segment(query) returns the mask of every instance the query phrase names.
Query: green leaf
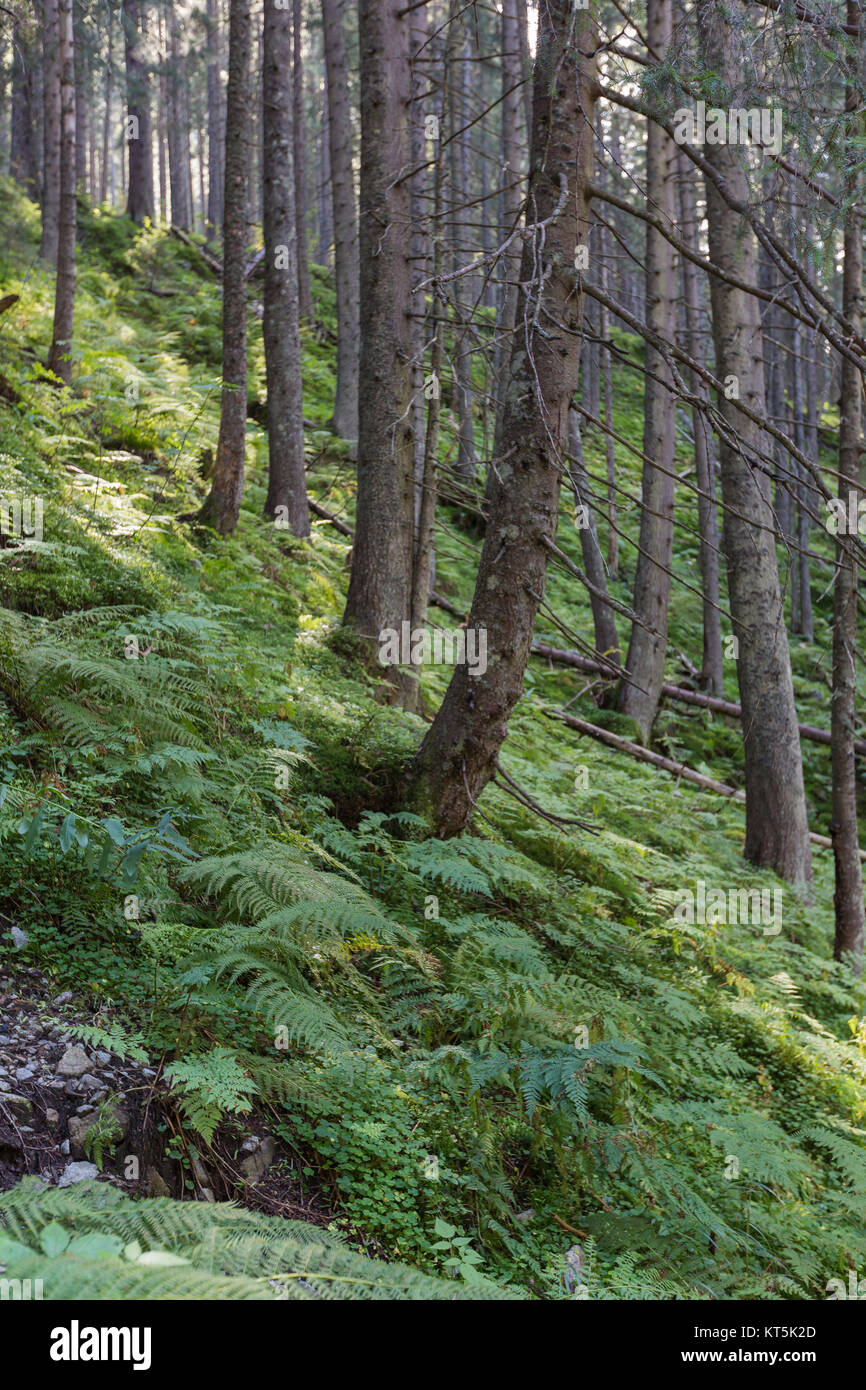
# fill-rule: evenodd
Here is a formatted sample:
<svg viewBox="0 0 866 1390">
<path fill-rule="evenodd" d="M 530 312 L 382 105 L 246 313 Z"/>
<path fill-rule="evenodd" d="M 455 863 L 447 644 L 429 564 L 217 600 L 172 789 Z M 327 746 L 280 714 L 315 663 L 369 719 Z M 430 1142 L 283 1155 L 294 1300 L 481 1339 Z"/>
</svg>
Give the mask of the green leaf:
<svg viewBox="0 0 866 1390">
<path fill-rule="evenodd" d="M 51 1221 L 44 1228 L 40 1234 L 40 1245 L 44 1253 L 52 1259 L 64 1251 L 70 1243 L 69 1233 L 56 1221 Z"/>
</svg>

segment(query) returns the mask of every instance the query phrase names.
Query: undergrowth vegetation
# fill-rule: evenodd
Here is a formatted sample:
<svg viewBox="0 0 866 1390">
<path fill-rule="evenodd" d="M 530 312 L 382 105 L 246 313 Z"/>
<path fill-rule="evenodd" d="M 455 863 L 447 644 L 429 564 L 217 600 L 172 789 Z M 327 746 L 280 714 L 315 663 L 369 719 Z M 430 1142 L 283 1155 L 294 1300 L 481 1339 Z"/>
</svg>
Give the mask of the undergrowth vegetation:
<svg viewBox="0 0 866 1390">
<path fill-rule="evenodd" d="M 0 200 L 0 281 L 21 300 L 0 322 L 0 370 L 21 399 L 0 405 L 0 495 L 44 498 L 43 539 L 4 538 L 0 554 L 0 911 L 27 935 L 19 958 L 87 998 L 114 1052 L 129 1047 L 163 1065 L 193 1151 L 256 1109 L 330 1217 L 328 1231 L 233 1208 L 125 1197 L 108 1186 L 47 1193 L 26 1182 L 0 1200 L 0 1259 L 37 1278 L 49 1258 L 75 1296 L 244 1298 L 311 1296 L 356 1285 L 388 1297 L 482 1292 L 551 1298 L 576 1296 L 568 1253 L 580 1242 L 580 1295 L 596 1298 L 812 1298 L 866 1260 L 866 1022 L 862 990 L 832 956 L 832 857 L 817 850 L 814 903 L 785 892 L 782 926 L 686 922 L 675 911 L 679 888 L 779 889 L 779 882 L 744 865 L 742 810 L 583 740 L 552 717 L 561 703 L 603 720 L 581 678 L 534 663 L 503 756 L 508 774 L 551 814 L 583 819 L 592 829 L 555 829 L 497 783 L 485 792 L 472 835 L 440 843 L 417 816 L 393 810 L 391 791 L 424 728 L 422 719 L 388 707 L 339 637 L 348 541 L 322 522 L 303 543 L 262 520 L 267 449 L 252 418 L 242 521 L 233 540 L 204 537 L 180 519 L 195 509 L 216 438 L 220 303 L 216 279 L 191 249 L 116 217 L 84 212 L 74 392 L 61 391 L 43 372 L 51 282 L 36 265 L 36 212 L 7 184 Z M 739 731 L 707 716 L 665 713 L 660 746 L 723 780 L 738 782 Z M 333 295 L 323 272 L 315 277 L 320 325 L 303 330 L 305 416 L 325 426 L 333 384 Z M 345 445 L 312 425 L 307 435 L 311 495 L 351 521 L 352 473 Z M 437 541 L 437 586 L 460 604 L 470 597 L 478 539 L 455 520 Z M 802 717 L 821 723 L 823 679 L 812 647 L 795 653 Z M 588 605 L 572 580 L 552 574 L 549 601 L 577 632 L 589 632 Z M 632 377 L 618 366 L 616 429 L 639 444 L 643 408 Z M 699 601 L 677 588 L 670 628 L 675 646 L 699 651 Z M 814 829 L 826 828 L 827 752 L 805 747 Z M 250 402 L 260 391 L 259 335 L 251 308 Z M 427 707 L 441 698 L 448 671 L 425 673 Z M 580 554 L 564 500 L 562 547 Z M 622 476 L 634 491 L 635 467 L 622 457 Z M 630 559 L 615 590 L 627 599 Z M 696 555 L 676 559 L 693 579 Z"/>
</svg>

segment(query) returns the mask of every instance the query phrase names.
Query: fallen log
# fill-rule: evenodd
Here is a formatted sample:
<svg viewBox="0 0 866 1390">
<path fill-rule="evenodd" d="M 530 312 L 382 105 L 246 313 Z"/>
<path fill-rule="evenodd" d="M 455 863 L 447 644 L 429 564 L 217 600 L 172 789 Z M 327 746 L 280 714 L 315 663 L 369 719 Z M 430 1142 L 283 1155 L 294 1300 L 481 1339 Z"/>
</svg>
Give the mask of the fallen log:
<svg viewBox="0 0 866 1390">
<path fill-rule="evenodd" d="M 614 680 L 628 673 L 611 663 L 584 657 L 578 653 L 533 642 L 532 653 L 559 664 L 566 665 L 587 673 L 604 675 Z M 665 682 L 661 689 L 662 696 L 681 702 L 708 709 L 732 718 L 740 719 L 742 714 L 741 706 L 736 703 L 674 685 Z M 809 740 L 829 746 L 832 740 L 829 731 L 806 724 L 799 724 L 800 736 Z M 866 755 L 866 741 L 857 739 L 854 743 L 855 751 L 860 755 Z"/>
<path fill-rule="evenodd" d="M 221 278 L 223 274 L 223 264 L 214 257 L 195 241 L 185 231 L 173 225 L 170 228 L 170 234 L 183 244 L 198 254 L 208 268 Z"/>
<path fill-rule="evenodd" d="M 655 753 L 611 731 L 561 711 L 550 711 L 551 715 L 571 728 L 611 747 L 667 772 L 700 788 L 742 803 L 746 800 L 744 792 L 695 771 L 686 765 Z M 832 838 L 810 831 L 809 836 L 811 842 L 832 849 Z M 860 859 L 866 859 L 866 851 L 860 850 Z"/>
</svg>

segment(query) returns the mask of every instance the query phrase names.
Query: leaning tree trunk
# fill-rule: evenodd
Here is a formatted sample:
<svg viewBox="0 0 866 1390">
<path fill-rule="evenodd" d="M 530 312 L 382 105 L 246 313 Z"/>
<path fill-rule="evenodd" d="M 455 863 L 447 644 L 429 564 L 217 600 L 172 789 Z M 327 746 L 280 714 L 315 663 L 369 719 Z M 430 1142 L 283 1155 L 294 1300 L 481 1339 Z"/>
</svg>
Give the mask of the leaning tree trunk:
<svg viewBox="0 0 866 1390">
<path fill-rule="evenodd" d="M 247 393 L 246 332 L 246 281 L 247 199 L 250 44 L 250 0 L 231 0 L 229 20 L 229 55 L 226 118 L 224 211 L 222 396 L 219 438 L 210 493 L 203 506 L 200 519 L 222 534 L 232 534 L 238 521 L 244 481 Z"/>
<path fill-rule="evenodd" d="M 58 44 L 61 80 L 60 185 L 59 225 L 53 335 L 48 365 L 67 385 L 71 381 L 75 283 L 76 211 L 76 106 L 72 0 L 58 0 Z"/>
<path fill-rule="evenodd" d="M 857 975 L 863 973 L 864 921 L 862 869 L 859 853 L 856 768 L 854 744 L 856 720 L 857 560 L 851 539 L 837 543 L 837 570 L 834 589 L 833 622 L 833 663 L 831 708 L 832 832 L 835 867 L 835 922 L 834 955 L 837 960 L 849 959 Z M 860 368 L 846 357 L 842 359 L 839 490 L 847 515 L 849 495 L 859 498 L 862 415 L 862 382 Z M 860 330 L 862 307 L 862 217 L 860 209 L 861 183 L 856 167 L 847 177 L 845 202 L 848 208 L 844 235 L 843 312 L 854 333 Z M 847 0 L 847 23 L 859 27 L 861 16 L 860 0 Z M 858 84 L 855 80 L 846 91 L 846 108 L 853 112 L 859 107 Z M 851 60 L 855 79 L 862 64 Z"/>
<path fill-rule="evenodd" d="M 648 740 L 664 683 L 673 537 L 675 424 L 676 406 L 669 365 L 659 350 L 647 343 L 646 362 L 641 523 L 633 602 L 635 615 L 625 664 L 632 678 L 621 685 L 619 708 L 636 721 L 644 741 Z M 657 227 L 648 224 L 646 242 L 646 311 L 649 328 L 665 343 L 674 341 L 676 287 L 673 248 Z M 675 176 L 676 172 L 676 145 L 660 125 L 650 118 L 647 139 L 647 207 L 669 227 L 676 226 Z M 647 39 L 652 52 L 663 63 L 672 37 L 672 0 L 647 0 Z"/>
<path fill-rule="evenodd" d="M 764 472 L 755 464 L 763 443 L 761 429 L 738 409 L 737 400 L 726 393 L 718 404 L 727 427 L 720 441 L 722 492 L 726 512 L 723 535 L 730 604 L 738 647 L 737 670 L 743 726 L 746 796 L 746 858 L 755 864 L 772 868 L 783 878 L 802 885 L 812 879 L 811 855 L 798 727 L 775 549 L 772 508 Z M 717 378 L 730 381 L 754 413 L 759 416 L 764 404 L 762 338 L 758 301 L 751 295 L 713 276 L 710 285 Z M 756 238 L 741 216 L 730 208 L 711 177 L 706 180 L 710 259 L 719 267 L 747 283 L 757 283 Z M 737 104 L 738 89 L 733 28 L 713 0 L 698 0 L 698 18 L 703 64 L 721 74 Z M 748 203 L 749 188 L 740 150 L 730 145 L 705 145 L 704 157 L 738 202 Z"/>
<path fill-rule="evenodd" d="M 288 12 L 276 8 L 276 0 L 265 0 L 263 34 L 262 110 L 264 247 L 265 251 L 263 334 L 266 360 L 269 476 L 265 515 L 279 525 L 286 523 L 295 536 L 309 536 L 310 526 L 305 477 L 301 367 L 295 229 L 292 117 L 292 34 Z"/>
<path fill-rule="evenodd" d="M 59 40 L 59 17 L 58 0 L 43 0 L 43 173 L 40 257 L 50 265 L 56 267 L 58 250 L 61 168 L 60 163 L 61 125 L 61 70 Z"/>
<path fill-rule="evenodd" d="M 414 764 L 412 794 L 443 837 L 465 828 L 480 794 L 494 772 L 512 712 L 521 695 L 536 615 L 543 599 L 548 545 L 556 535 L 561 481 L 568 451 L 569 411 L 578 380 L 583 297 L 575 267 L 577 246 L 588 234 L 587 186 L 592 166 L 594 81 L 595 22 L 587 11 L 576 10 L 571 0 L 552 0 L 540 8 L 534 81 L 529 197 L 514 345 L 501 434 L 504 447 L 488 488 L 488 519 L 468 627 L 487 631 L 487 672 L 471 676 L 466 664 L 458 665 L 437 715 L 422 744 Z"/>
<path fill-rule="evenodd" d="M 408 314 L 412 285 L 409 256 L 410 180 L 400 177 L 409 167 L 410 21 L 401 0 L 359 0 L 359 22 L 361 95 L 360 288 L 360 378 L 364 385 L 359 402 L 358 482 L 356 536 L 344 623 L 355 627 L 367 643 L 365 657 L 375 660 L 374 644 L 387 632 L 400 633 L 411 612 L 414 523 L 414 441 L 411 410 L 412 338 Z M 390 660 L 384 672 L 408 705 L 414 701 L 414 683 Z"/>
<path fill-rule="evenodd" d="M 141 47 L 143 24 L 139 0 L 123 0 L 123 16 L 127 89 L 128 190 L 127 215 L 138 224 L 154 217 L 154 199 L 151 116 L 150 105 L 149 78 Z"/>
<path fill-rule="evenodd" d="M 327 75 L 328 121 L 333 211 L 335 281 L 337 309 L 337 378 L 333 422 L 334 431 L 344 439 L 358 440 L 359 263 L 352 153 L 353 146 L 349 97 L 349 76 L 344 27 L 344 0 L 322 0 L 325 56 Z"/>
</svg>

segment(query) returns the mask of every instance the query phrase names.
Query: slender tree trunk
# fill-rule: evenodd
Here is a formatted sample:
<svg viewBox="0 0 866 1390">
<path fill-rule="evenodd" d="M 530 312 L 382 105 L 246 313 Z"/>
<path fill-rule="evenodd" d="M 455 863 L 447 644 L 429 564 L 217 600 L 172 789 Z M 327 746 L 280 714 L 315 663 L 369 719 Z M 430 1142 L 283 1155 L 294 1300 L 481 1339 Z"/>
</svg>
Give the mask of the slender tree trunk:
<svg viewBox="0 0 866 1390">
<path fill-rule="evenodd" d="M 30 198 L 35 200 L 39 193 L 39 183 L 35 144 L 36 122 L 34 83 L 34 69 L 36 65 L 36 37 L 33 23 L 29 16 L 16 21 L 13 31 L 11 127 L 10 132 L 10 175 L 25 191 Z"/>
<path fill-rule="evenodd" d="M 77 217 L 76 178 L 76 123 L 75 76 L 72 0 L 59 0 L 57 20 L 58 49 L 61 84 L 60 176 L 59 231 L 53 333 L 48 365 L 67 385 L 71 382 L 74 315 L 76 227 Z"/>
<path fill-rule="evenodd" d="M 723 541 L 727 564 L 729 597 L 739 651 L 737 670 L 743 719 L 746 795 L 746 859 L 771 868 L 790 882 L 805 884 L 811 879 L 811 856 L 797 719 L 779 583 L 768 485 L 751 460 L 752 451 L 761 448 L 761 431 L 726 395 L 718 404 L 730 430 L 740 435 L 737 447 L 724 435 L 720 442 L 723 499 L 726 507 Z M 758 302 L 750 295 L 712 276 L 711 294 L 717 377 L 732 379 L 744 401 L 758 414 L 764 403 L 763 359 Z M 750 284 L 756 281 L 757 263 L 755 236 L 722 198 L 712 179 L 707 180 L 710 259 Z M 737 49 L 733 27 L 712 0 L 697 0 L 703 64 L 720 74 L 738 104 Z M 739 149 L 726 145 L 706 145 L 703 155 L 738 200 L 748 201 L 749 191 Z"/>
<path fill-rule="evenodd" d="M 75 156 L 77 189 L 83 196 L 87 192 L 87 161 L 89 114 L 89 76 L 86 52 L 77 34 L 73 39 L 75 51 L 75 95 L 76 129 Z"/>
<path fill-rule="evenodd" d="M 520 140 L 522 53 L 520 33 L 521 23 L 518 0 L 503 0 L 501 24 L 502 44 L 501 78 L 502 84 L 501 107 L 502 151 L 501 242 L 513 234 L 519 222 L 523 198 L 521 178 L 522 160 Z M 514 330 L 521 257 L 521 242 L 516 237 L 501 261 L 505 281 L 502 298 L 502 308 L 498 318 L 497 331 L 500 336 L 496 354 L 496 369 L 498 413 L 502 413 L 507 386 L 507 375 L 511 352 L 511 337 Z"/>
<path fill-rule="evenodd" d="M 172 3 L 169 11 L 168 22 L 169 40 L 166 85 L 166 103 L 168 119 L 168 146 L 172 225 L 189 232 L 192 224 L 189 141 L 180 44 L 180 38 L 176 5 Z"/>
<path fill-rule="evenodd" d="M 626 665 L 632 680 L 621 685 L 619 705 L 638 724 L 644 741 L 648 741 L 660 698 L 666 654 L 673 537 L 675 425 L 676 405 L 668 363 L 657 349 L 647 343 L 646 358 L 643 483 L 640 534 L 633 603 L 638 620 L 632 626 Z M 646 247 L 646 308 L 648 325 L 664 342 L 674 342 L 675 308 L 674 254 L 671 245 L 654 226 L 648 225 Z M 676 145 L 660 126 L 650 119 L 647 138 L 647 205 L 671 228 L 676 225 Z M 672 0 L 647 0 L 647 38 L 652 51 L 664 62 L 672 37 Z"/>
<path fill-rule="evenodd" d="M 207 221 L 209 237 L 214 239 L 223 222 L 224 156 L 225 125 L 222 116 L 222 102 L 220 76 L 220 45 L 219 16 L 217 0 L 207 0 L 206 19 L 208 64 L 207 69 L 208 149 L 208 190 Z"/>
<path fill-rule="evenodd" d="M 837 960 L 848 959 L 858 977 L 862 974 L 864 946 L 864 917 L 862 867 L 859 854 L 857 787 L 854 744 L 856 719 L 857 559 L 850 546 L 841 540 L 837 545 L 833 611 L 833 661 L 831 709 L 832 833 L 835 867 L 835 922 L 834 955 Z M 859 367 L 843 357 L 839 461 L 839 495 L 847 507 L 851 493 L 859 501 L 862 421 L 862 383 Z M 847 213 L 844 233 L 843 312 L 854 331 L 859 331 L 862 317 L 863 269 L 862 182 L 856 165 L 845 180 Z M 862 63 L 858 33 L 856 55 L 850 60 L 853 82 L 846 90 L 846 109 L 852 113 L 858 110 Z M 860 0 L 847 0 L 847 24 L 859 28 L 861 21 Z M 856 133 L 862 131 L 862 121 L 857 120 Z"/>
<path fill-rule="evenodd" d="M 142 52 L 144 25 L 139 0 L 123 0 L 123 16 L 127 89 L 127 111 L 128 179 L 127 214 L 134 222 L 141 224 L 147 219 L 154 220 L 154 203 L 152 137 L 149 77 Z"/>
<path fill-rule="evenodd" d="M 578 507 L 586 508 L 579 531 L 584 569 L 591 586 L 590 601 L 593 617 L 595 650 L 615 667 L 620 665 L 619 640 L 612 608 L 606 601 L 607 583 L 604 562 L 597 534 L 590 496 L 590 484 L 583 453 L 582 436 L 577 412 L 572 408 L 570 420 L 570 450 L 572 461 L 569 471 Z"/>
<path fill-rule="evenodd" d="M 309 535 L 310 528 L 305 479 L 302 394 L 294 206 L 292 67 L 292 30 L 288 11 L 277 9 L 275 0 L 265 0 L 263 34 L 264 41 L 262 94 L 263 183 L 265 264 L 263 331 L 267 374 L 269 477 L 265 514 L 279 525 L 286 523 L 296 537 Z"/>
<path fill-rule="evenodd" d="M 223 273 L 223 351 L 220 432 L 210 493 L 203 506 L 200 519 L 224 535 L 233 533 L 239 516 L 244 480 L 247 401 L 246 306 L 247 187 L 250 90 L 250 0 L 231 0 L 229 19 L 229 57 L 226 108 Z"/>
<path fill-rule="evenodd" d="M 700 543 L 700 560 L 703 606 L 703 637 L 700 682 L 710 694 L 721 695 L 724 689 L 719 581 L 720 540 L 708 427 L 703 411 L 696 406 L 692 411 Z M 700 290 L 696 265 L 684 255 L 681 259 L 686 330 L 689 355 L 702 364 L 705 356 L 700 333 Z M 698 253 L 698 224 L 693 171 L 686 155 L 678 152 L 678 182 L 682 238 L 689 249 Z M 706 391 L 699 379 L 692 379 L 692 390 L 702 399 L 706 399 Z"/>
<path fill-rule="evenodd" d="M 411 330 L 409 314 L 412 282 L 409 255 L 410 181 L 397 177 L 406 171 L 409 157 L 410 21 L 401 0 L 359 0 L 359 29 L 361 68 L 360 319 L 361 326 L 359 424 L 357 522 L 345 623 L 354 627 L 370 645 L 389 633 L 400 634 L 411 610 L 414 526 L 414 445 L 411 404 Z M 405 704 L 415 700 L 414 684 L 390 658 L 384 665 L 387 679 L 399 689 Z M 373 662 L 376 650 L 368 644 L 366 655 Z"/>
<path fill-rule="evenodd" d="M 104 100 L 105 104 L 103 120 L 102 145 L 102 158 L 100 174 L 100 186 L 99 201 L 104 204 L 109 195 L 109 171 L 113 156 L 111 143 L 113 86 L 114 9 L 108 9 L 108 29 Z"/>
<path fill-rule="evenodd" d="M 57 265 L 60 196 L 61 93 L 61 74 L 60 70 L 58 0 L 43 0 L 43 158 L 42 223 L 40 247 L 40 257 L 53 267 Z"/>
<path fill-rule="evenodd" d="M 350 440 L 358 439 L 359 263 L 352 153 L 353 145 L 349 99 L 349 76 L 345 37 L 343 0 L 322 0 L 325 60 L 327 72 L 328 116 L 333 207 L 335 277 L 337 307 L 337 383 L 332 427 L 339 436 Z"/>
<path fill-rule="evenodd" d="M 302 0 L 293 0 L 293 101 L 295 205 L 299 301 L 300 314 L 303 319 L 312 320 L 313 310 L 308 261 L 306 175 L 306 138 L 304 112 L 304 74 L 302 56 Z"/>
<path fill-rule="evenodd" d="M 484 788 L 494 772 L 512 712 L 522 692 L 536 615 L 543 598 L 548 547 L 556 535 L 561 477 L 568 452 L 569 411 L 578 380 L 583 295 L 575 268 L 576 247 L 588 234 L 587 185 L 593 158 L 594 59 L 584 56 L 596 48 L 596 26 L 589 11 L 576 10 L 570 0 L 551 0 L 540 8 L 534 83 L 529 199 L 517 316 L 520 332 L 515 338 L 501 437 L 505 448 L 487 483 L 488 518 L 468 628 L 480 645 L 482 630 L 487 638 L 487 670 L 472 674 L 467 664 L 457 665 L 442 704 L 415 760 L 413 794 L 442 836 L 458 833 L 465 827 Z"/>
</svg>

